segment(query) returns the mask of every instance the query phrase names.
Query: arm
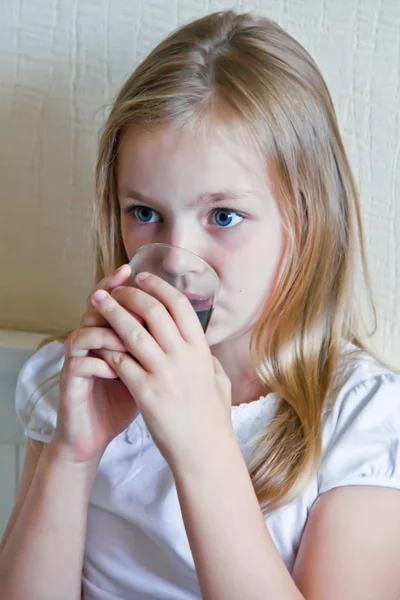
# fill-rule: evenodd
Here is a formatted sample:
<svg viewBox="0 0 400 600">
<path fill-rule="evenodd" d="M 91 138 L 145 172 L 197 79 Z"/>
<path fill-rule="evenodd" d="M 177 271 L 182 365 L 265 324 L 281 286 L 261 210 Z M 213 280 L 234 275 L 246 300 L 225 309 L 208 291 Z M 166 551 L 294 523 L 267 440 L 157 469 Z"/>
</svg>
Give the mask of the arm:
<svg viewBox="0 0 400 600">
<path fill-rule="evenodd" d="M 217 452 L 213 452 L 212 456 L 205 457 L 201 468 L 195 472 L 174 473 L 183 517 L 195 563 L 203 600 L 240 600 L 244 598 L 254 600 L 304 600 L 289 573 L 277 550 L 265 524 L 251 481 L 248 471 L 236 439 L 227 437 L 222 440 Z"/>
<path fill-rule="evenodd" d="M 348 486 L 335 488 L 321 495 L 312 508 L 302 539 L 293 572 L 293 577 L 308 600 L 316 600 L 322 598 L 326 600 L 352 600 L 359 598 L 366 600 L 400 600 L 400 572 L 399 568 L 400 546 L 400 490 L 371 486 Z"/>
<path fill-rule="evenodd" d="M 0 556 L 9 537 L 22 508 L 29 490 L 40 458 L 44 443 L 31 439 L 29 439 L 26 445 L 26 449 L 23 470 L 15 503 L 2 537 L 0 543 Z"/>
<path fill-rule="evenodd" d="M 16 600 L 22 598 L 33 600 L 78 600 L 81 596 L 81 577 L 89 495 L 97 467 L 93 463 L 90 468 L 86 465 L 68 462 L 54 452 L 51 444 L 44 447 L 25 501 L 7 538 L 0 556 L 0 600 Z"/>
<path fill-rule="evenodd" d="M 398 566 L 400 551 L 400 490 L 369 486 L 351 486 L 336 488 L 321 495 L 312 508 L 303 535 L 292 577 L 277 551 L 263 519 L 240 449 L 235 440 L 223 440 L 218 450 L 211 457 L 205 457 L 201 469 L 195 473 L 174 472 L 181 509 L 194 558 L 203 600 L 240 600 L 247 598 L 254 600 L 338 600 L 353 600 L 358 597 L 367 600 L 398 600 L 400 596 L 400 574 Z"/>
</svg>

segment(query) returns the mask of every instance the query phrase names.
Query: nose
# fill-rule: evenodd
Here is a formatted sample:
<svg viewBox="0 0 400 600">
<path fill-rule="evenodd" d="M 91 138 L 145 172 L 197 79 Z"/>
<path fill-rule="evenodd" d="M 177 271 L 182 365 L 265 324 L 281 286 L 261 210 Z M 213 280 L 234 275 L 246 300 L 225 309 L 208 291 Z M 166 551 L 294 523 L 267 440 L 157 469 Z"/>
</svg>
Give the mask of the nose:
<svg viewBox="0 0 400 600">
<path fill-rule="evenodd" d="M 189 273 L 200 273 L 204 269 L 202 261 L 198 259 L 198 256 L 186 248 L 182 247 L 171 246 L 166 248 L 163 261 L 163 268 L 171 277 L 179 277 Z"/>
</svg>

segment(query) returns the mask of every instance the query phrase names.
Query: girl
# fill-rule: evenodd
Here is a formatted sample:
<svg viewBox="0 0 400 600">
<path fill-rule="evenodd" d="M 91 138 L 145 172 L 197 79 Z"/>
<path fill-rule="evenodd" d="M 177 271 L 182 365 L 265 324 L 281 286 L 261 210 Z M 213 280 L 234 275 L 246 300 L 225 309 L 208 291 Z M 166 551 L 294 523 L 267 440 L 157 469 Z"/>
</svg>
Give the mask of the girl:
<svg viewBox="0 0 400 600">
<path fill-rule="evenodd" d="M 78 326 L 65 342 L 55 341 L 41 348 L 24 366 L 17 384 L 16 409 L 30 440 L 19 495 L 1 544 L 0 600 L 75 600 L 144 600 L 301 600 L 398 599 L 400 540 L 400 378 L 367 352 L 354 287 L 356 259 L 364 254 L 357 192 L 342 143 L 331 98 L 319 70 L 308 53 L 273 21 L 225 11 L 202 18 L 172 33 L 139 65 L 117 96 L 101 138 L 97 163 L 96 224 L 97 285 Z M 192 250 L 211 264 L 221 279 L 221 291 L 206 337 L 187 298 L 159 278 L 141 274 L 138 290 L 122 286 L 131 273 L 127 263 L 141 245 L 161 241 Z"/>
</svg>

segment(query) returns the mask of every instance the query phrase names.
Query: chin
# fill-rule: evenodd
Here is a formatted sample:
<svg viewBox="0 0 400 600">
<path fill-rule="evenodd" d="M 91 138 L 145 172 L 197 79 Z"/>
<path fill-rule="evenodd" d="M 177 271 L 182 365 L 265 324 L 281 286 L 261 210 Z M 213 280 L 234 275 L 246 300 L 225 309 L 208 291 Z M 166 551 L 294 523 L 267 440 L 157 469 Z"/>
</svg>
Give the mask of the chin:
<svg viewBox="0 0 400 600">
<path fill-rule="evenodd" d="M 210 348 L 225 342 L 232 338 L 233 332 L 229 331 L 221 325 L 214 323 L 214 325 L 211 321 L 207 329 L 206 334 L 206 339 Z"/>
<path fill-rule="evenodd" d="M 214 322 L 211 320 L 206 332 L 206 339 L 210 348 L 217 345 L 228 342 L 237 342 L 240 340 L 249 340 L 252 334 L 256 322 L 249 324 L 244 324 L 235 323 L 236 327 L 228 327 L 228 323 Z"/>
<path fill-rule="evenodd" d="M 213 325 L 212 321 L 211 321 L 208 327 L 205 336 L 206 334 L 206 339 L 208 343 L 209 347 L 211 347 L 223 342 L 226 337 L 221 330 L 217 326 Z"/>
</svg>

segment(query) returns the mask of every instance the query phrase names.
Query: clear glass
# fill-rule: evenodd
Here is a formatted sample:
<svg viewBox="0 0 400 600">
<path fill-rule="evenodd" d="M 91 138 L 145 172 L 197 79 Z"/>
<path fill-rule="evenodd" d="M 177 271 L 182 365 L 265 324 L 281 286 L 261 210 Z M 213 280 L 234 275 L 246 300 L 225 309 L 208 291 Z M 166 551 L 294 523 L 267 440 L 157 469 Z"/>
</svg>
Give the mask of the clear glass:
<svg viewBox="0 0 400 600">
<path fill-rule="evenodd" d="M 213 268 L 199 256 L 186 249 L 162 243 L 152 243 L 139 248 L 129 262 L 132 273 L 125 285 L 137 287 L 134 280 L 137 274 L 145 271 L 157 275 L 184 294 L 189 300 L 195 310 L 205 333 L 212 315 L 218 294 L 220 282 L 217 274 Z"/>
</svg>

